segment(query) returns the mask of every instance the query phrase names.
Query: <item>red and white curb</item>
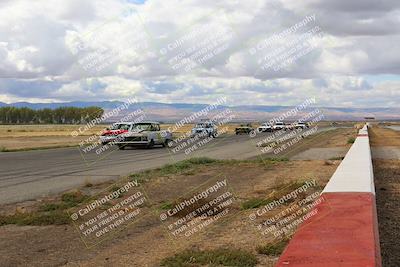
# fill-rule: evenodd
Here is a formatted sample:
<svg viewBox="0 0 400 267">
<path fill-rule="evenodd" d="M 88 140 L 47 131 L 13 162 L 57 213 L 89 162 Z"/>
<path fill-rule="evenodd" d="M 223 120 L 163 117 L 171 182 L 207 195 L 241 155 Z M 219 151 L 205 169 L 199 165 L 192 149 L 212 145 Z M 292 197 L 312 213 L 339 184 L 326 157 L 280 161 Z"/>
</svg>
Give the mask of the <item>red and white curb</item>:
<svg viewBox="0 0 400 267">
<path fill-rule="evenodd" d="M 373 171 L 367 124 L 360 131 L 354 143 L 345 158 L 339 166 L 320 196 L 320 200 L 312 212 L 314 215 L 304 222 L 299 228 L 278 261 L 275 267 L 288 266 L 331 267 L 381 267 L 381 261 L 378 228 Z"/>
</svg>

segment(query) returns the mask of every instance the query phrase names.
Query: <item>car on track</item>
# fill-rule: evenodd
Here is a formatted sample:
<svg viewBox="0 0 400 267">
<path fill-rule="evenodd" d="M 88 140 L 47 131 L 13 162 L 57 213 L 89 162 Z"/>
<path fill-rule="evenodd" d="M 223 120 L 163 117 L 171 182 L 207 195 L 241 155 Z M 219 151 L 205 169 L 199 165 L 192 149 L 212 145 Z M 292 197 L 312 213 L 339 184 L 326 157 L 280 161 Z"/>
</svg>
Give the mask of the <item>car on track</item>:
<svg viewBox="0 0 400 267">
<path fill-rule="evenodd" d="M 283 122 L 277 122 L 272 126 L 274 127 L 272 127 L 274 131 L 285 130 L 287 129 L 287 127 L 285 123 Z"/>
<path fill-rule="evenodd" d="M 272 124 L 271 126 L 269 123 L 263 123 L 257 128 L 258 132 L 262 133 L 260 132 L 272 132 L 273 130 Z"/>
<path fill-rule="evenodd" d="M 137 147 L 144 147 L 151 148 L 156 145 L 168 146 L 172 139 L 172 133 L 168 131 L 162 130 L 161 131 L 160 124 L 161 123 L 149 121 L 147 122 L 134 123 L 128 132 L 126 132 L 119 136 L 115 142 L 119 149 L 123 149 L 128 146 Z"/>
<path fill-rule="evenodd" d="M 217 130 L 217 126 L 211 121 L 206 121 L 198 123 L 192 128 L 191 133 L 191 137 L 193 137 L 197 135 L 204 136 L 212 137 L 216 137 L 218 134 Z"/>
<path fill-rule="evenodd" d="M 133 123 L 129 122 L 118 122 L 120 123 L 115 123 L 104 131 L 103 132 L 100 137 L 100 141 L 102 145 L 105 145 L 116 140 L 119 135 L 126 133 L 132 128 Z"/>
<path fill-rule="evenodd" d="M 309 128 L 309 124 L 306 122 L 302 122 L 300 121 L 298 122 L 294 125 L 295 130 L 296 129 L 304 129 Z"/>
<path fill-rule="evenodd" d="M 249 134 L 255 131 L 254 130 L 254 129 L 251 124 L 247 123 L 249 124 L 243 124 L 238 127 L 235 128 L 235 133 L 236 135 L 243 134 Z"/>
</svg>

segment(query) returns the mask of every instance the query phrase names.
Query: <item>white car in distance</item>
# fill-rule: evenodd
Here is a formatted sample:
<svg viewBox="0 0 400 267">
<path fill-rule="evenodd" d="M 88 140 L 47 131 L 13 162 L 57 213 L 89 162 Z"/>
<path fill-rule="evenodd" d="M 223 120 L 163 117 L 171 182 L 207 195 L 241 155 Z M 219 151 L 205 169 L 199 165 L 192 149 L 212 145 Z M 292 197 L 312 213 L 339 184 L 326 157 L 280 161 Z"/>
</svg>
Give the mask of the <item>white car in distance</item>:
<svg viewBox="0 0 400 267">
<path fill-rule="evenodd" d="M 309 128 L 309 124 L 305 122 L 299 122 L 301 121 L 297 122 L 294 126 L 295 129 L 304 129 Z"/>
<path fill-rule="evenodd" d="M 273 131 L 273 127 L 268 123 L 262 123 L 257 129 L 259 133 L 264 132 L 271 132 Z"/>
<path fill-rule="evenodd" d="M 193 137 L 197 135 L 203 136 L 204 137 L 208 136 L 209 137 L 216 137 L 217 135 L 217 126 L 212 122 L 199 122 L 201 123 L 197 123 L 192 129 L 191 132 L 191 136 Z"/>
<path fill-rule="evenodd" d="M 273 130 L 276 131 L 282 130 L 286 130 L 287 128 L 284 122 L 276 122 L 273 126 Z"/>
</svg>

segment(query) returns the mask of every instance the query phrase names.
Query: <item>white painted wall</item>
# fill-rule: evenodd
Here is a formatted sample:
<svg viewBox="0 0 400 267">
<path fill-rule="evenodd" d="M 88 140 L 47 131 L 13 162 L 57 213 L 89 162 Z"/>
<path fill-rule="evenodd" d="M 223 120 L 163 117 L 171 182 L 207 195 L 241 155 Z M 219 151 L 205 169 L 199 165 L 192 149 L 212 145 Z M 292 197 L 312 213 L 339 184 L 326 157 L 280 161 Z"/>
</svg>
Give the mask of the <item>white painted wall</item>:
<svg viewBox="0 0 400 267">
<path fill-rule="evenodd" d="M 373 171 L 370 145 L 368 136 L 359 136 L 354 143 L 344 159 L 328 183 L 322 193 L 337 192 L 369 192 L 375 194 Z M 366 124 L 359 132 L 359 135 L 368 135 L 368 128 Z"/>
</svg>

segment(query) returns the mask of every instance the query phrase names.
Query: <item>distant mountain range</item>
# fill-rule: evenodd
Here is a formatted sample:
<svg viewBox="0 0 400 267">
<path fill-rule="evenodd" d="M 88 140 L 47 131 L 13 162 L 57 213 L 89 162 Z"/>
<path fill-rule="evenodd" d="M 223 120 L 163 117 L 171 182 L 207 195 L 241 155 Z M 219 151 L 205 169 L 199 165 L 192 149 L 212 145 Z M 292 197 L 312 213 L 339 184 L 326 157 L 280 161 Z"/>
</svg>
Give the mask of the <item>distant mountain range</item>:
<svg viewBox="0 0 400 267">
<path fill-rule="evenodd" d="M 131 105 L 112 120 L 117 120 L 121 117 L 123 117 L 135 110 L 140 109 L 144 110 L 146 115 L 146 119 L 157 120 L 165 122 L 172 122 L 177 121 L 196 112 L 200 111 L 206 108 L 208 104 L 165 103 L 151 102 L 140 102 Z M 347 108 L 325 107 L 311 107 L 302 112 L 299 116 L 303 115 L 312 110 L 318 108 L 324 116 L 324 120 L 362 120 L 366 117 L 374 117 L 379 120 L 400 120 L 400 108 Z M 240 105 L 236 106 L 220 106 L 215 110 L 209 114 L 210 116 L 228 108 L 235 114 L 235 121 L 266 121 L 274 117 L 279 116 L 295 107 L 293 106 L 278 106 L 256 105 Z M 125 102 L 115 101 L 103 101 L 95 102 L 73 101 L 75 102 L 53 103 L 38 103 L 20 102 L 8 104 L 0 102 L 0 107 L 8 106 L 21 107 L 27 107 L 33 109 L 51 108 L 52 109 L 64 106 L 82 107 L 95 106 L 101 107 L 107 111 L 120 107 Z"/>
</svg>

